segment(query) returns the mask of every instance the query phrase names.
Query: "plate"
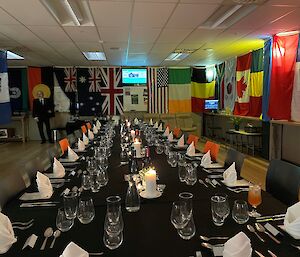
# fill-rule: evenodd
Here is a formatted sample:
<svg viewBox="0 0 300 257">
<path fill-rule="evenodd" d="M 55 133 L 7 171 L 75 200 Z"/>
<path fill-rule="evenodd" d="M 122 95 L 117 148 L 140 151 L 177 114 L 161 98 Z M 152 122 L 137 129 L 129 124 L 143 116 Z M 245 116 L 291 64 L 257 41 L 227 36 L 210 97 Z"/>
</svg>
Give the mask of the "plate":
<svg viewBox="0 0 300 257">
<path fill-rule="evenodd" d="M 249 186 L 249 182 L 243 179 L 235 181 L 235 183 L 231 184 L 226 183 L 224 180 L 221 180 L 221 182 L 225 185 L 229 187 L 247 187 Z"/>
<path fill-rule="evenodd" d="M 154 199 L 160 197 L 162 194 L 162 192 L 158 191 L 156 191 L 155 195 L 151 196 L 148 196 L 144 193 L 146 193 L 146 191 L 142 191 L 141 193 L 140 191 L 140 196 L 146 199 Z"/>
</svg>

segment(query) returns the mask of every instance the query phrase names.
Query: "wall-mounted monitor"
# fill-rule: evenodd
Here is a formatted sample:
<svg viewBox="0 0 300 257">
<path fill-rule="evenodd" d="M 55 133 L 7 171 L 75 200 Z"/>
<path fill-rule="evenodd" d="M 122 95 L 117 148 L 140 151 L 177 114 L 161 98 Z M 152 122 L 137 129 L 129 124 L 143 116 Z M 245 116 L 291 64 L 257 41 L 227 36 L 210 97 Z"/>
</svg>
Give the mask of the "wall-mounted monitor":
<svg viewBox="0 0 300 257">
<path fill-rule="evenodd" d="M 125 84 L 146 84 L 147 82 L 147 69 L 143 68 L 133 68 L 129 69 L 126 68 L 122 69 L 122 83 Z"/>
<path fill-rule="evenodd" d="M 205 110 L 218 110 L 218 100 L 205 100 Z"/>
</svg>

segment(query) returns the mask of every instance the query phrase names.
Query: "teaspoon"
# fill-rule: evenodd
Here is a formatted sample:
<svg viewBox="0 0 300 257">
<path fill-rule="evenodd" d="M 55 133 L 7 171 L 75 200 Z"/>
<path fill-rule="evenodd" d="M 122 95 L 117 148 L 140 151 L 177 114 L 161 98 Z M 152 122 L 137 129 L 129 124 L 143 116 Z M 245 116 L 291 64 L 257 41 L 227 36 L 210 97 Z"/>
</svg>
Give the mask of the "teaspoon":
<svg viewBox="0 0 300 257">
<path fill-rule="evenodd" d="M 266 234 L 275 242 L 278 244 L 282 243 L 274 237 L 268 232 L 266 230 L 261 224 L 257 223 L 255 223 L 255 226 L 258 231 Z"/>
<path fill-rule="evenodd" d="M 205 240 L 203 241 L 216 240 L 225 240 L 229 238 L 227 237 L 208 237 L 200 235 L 200 239 Z"/>
<path fill-rule="evenodd" d="M 263 238 L 261 238 L 255 230 L 255 228 L 249 224 L 248 223 L 247 228 L 250 232 L 255 233 L 255 234 L 259 239 L 260 241 L 265 242 Z"/>
<path fill-rule="evenodd" d="M 50 227 L 49 227 L 45 230 L 44 235 L 45 238 L 44 241 L 40 249 L 40 250 L 44 250 L 47 242 L 47 239 L 53 235 L 53 229 Z"/>
<path fill-rule="evenodd" d="M 209 243 L 205 242 L 202 242 L 201 245 L 206 248 L 209 249 L 213 250 L 214 247 L 222 247 L 225 245 L 223 244 L 217 244 L 213 245 Z"/>
<path fill-rule="evenodd" d="M 53 235 L 54 237 L 54 238 L 50 246 L 50 248 L 53 248 L 55 242 L 57 238 L 61 235 L 61 231 L 60 230 L 56 230 Z"/>
</svg>

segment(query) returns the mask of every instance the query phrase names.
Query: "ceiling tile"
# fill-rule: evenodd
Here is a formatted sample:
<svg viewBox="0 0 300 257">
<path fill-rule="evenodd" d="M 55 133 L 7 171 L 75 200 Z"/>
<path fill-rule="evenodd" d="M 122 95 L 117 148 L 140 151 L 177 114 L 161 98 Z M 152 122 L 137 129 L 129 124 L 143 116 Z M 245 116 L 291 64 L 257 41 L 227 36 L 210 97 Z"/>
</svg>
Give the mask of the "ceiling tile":
<svg viewBox="0 0 300 257">
<path fill-rule="evenodd" d="M 85 27 L 66 27 L 64 28 L 65 30 L 72 39 L 73 41 L 78 42 L 99 42 L 100 39 L 98 35 L 97 29 L 94 27 L 89 27 L 83 26 Z"/>
<path fill-rule="evenodd" d="M 174 51 L 177 45 L 178 44 L 166 44 L 156 43 L 152 49 L 150 53 L 152 54 L 153 53 L 158 53 L 162 54 L 167 55 L 171 52 Z"/>
<path fill-rule="evenodd" d="M 152 43 L 135 43 L 131 44 L 129 49 L 129 53 L 145 53 L 149 52 L 153 45 Z"/>
<path fill-rule="evenodd" d="M 161 29 L 157 28 L 146 28 L 148 29 L 141 27 L 136 27 L 131 29 L 131 42 L 138 43 L 150 43 L 155 42 L 158 36 L 161 31 Z"/>
<path fill-rule="evenodd" d="M 99 28 L 99 32 L 102 40 L 105 42 L 127 42 L 128 40 L 128 33 L 129 33 L 128 29 L 122 28 Z"/>
<path fill-rule="evenodd" d="M 24 26 L 22 25 L 0 25 L 0 32 L 6 36 L 21 43 L 23 41 L 39 41 L 41 40 L 37 37 L 29 30 Z"/>
<path fill-rule="evenodd" d="M 101 44 L 98 42 L 75 42 L 78 47 L 79 47 L 81 51 L 103 51 L 103 49 L 102 44 Z"/>
<path fill-rule="evenodd" d="M 159 43 L 167 43 L 178 44 L 186 38 L 192 31 L 192 29 L 164 29 L 160 35 L 157 41 Z"/>
<path fill-rule="evenodd" d="M 217 30 L 201 29 L 195 29 L 183 42 L 183 43 L 192 44 L 202 44 L 208 41 L 210 41 L 212 40 L 219 34 L 224 30 L 222 29 L 223 30 L 215 29 Z"/>
<path fill-rule="evenodd" d="M 61 27 L 57 26 L 28 26 L 29 29 L 39 37 L 43 40 L 50 42 L 70 42 L 70 39 L 66 34 Z"/>
<path fill-rule="evenodd" d="M 0 9 L 0 24 L 3 25 L 16 25 L 20 24 L 19 21 L 18 21 L 14 18 L 8 14 L 2 9 Z"/>
</svg>

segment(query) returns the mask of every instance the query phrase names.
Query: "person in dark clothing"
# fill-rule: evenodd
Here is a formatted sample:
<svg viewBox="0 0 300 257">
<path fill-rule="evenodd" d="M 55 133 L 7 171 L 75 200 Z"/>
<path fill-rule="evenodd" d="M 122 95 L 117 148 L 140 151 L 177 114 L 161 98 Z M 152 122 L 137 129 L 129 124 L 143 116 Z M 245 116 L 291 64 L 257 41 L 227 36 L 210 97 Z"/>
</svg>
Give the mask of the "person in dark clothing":
<svg viewBox="0 0 300 257">
<path fill-rule="evenodd" d="M 50 127 L 50 117 L 52 113 L 52 106 L 48 98 L 44 98 L 44 94 L 42 91 L 38 91 L 37 94 L 38 98 L 34 99 L 33 104 L 33 112 L 32 110 L 33 117 L 37 122 L 38 127 L 40 135 L 40 136 L 42 140 L 41 144 L 42 144 L 46 143 L 46 139 L 44 134 L 43 125 L 45 123 L 48 139 L 50 143 L 53 143 Z"/>
</svg>

